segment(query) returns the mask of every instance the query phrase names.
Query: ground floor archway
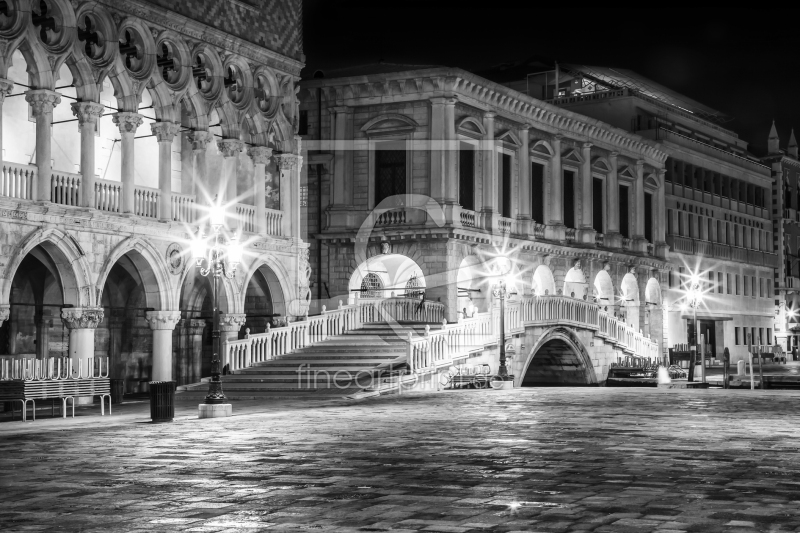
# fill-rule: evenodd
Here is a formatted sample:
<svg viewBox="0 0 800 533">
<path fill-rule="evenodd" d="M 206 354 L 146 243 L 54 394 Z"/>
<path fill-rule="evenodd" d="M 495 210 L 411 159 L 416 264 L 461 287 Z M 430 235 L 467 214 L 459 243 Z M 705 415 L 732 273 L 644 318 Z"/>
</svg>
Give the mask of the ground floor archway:
<svg viewBox="0 0 800 533">
<path fill-rule="evenodd" d="M 529 354 L 521 382 L 522 387 L 549 386 L 584 386 L 597 385 L 597 379 L 589 355 L 578 336 L 568 328 L 559 327 L 549 330 L 540 337 Z"/>
<path fill-rule="evenodd" d="M 358 266 L 352 274 L 348 285 L 349 291 L 348 301 L 352 302 L 357 294 L 364 298 L 387 298 L 392 296 L 424 299 L 426 284 L 422 269 L 411 257 L 400 254 L 383 254 L 371 257 Z"/>
<path fill-rule="evenodd" d="M 267 325 L 274 327 L 285 325 L 287 318 L 287 312 L 284 294 L 278 277 L 270 267 L 265 264 L 256 269 L 248 282 L 244 303 L 244 312 L 246 316 L 245 328 L 250 330 L 251 334 L 265 332 Z"/>
</svg>

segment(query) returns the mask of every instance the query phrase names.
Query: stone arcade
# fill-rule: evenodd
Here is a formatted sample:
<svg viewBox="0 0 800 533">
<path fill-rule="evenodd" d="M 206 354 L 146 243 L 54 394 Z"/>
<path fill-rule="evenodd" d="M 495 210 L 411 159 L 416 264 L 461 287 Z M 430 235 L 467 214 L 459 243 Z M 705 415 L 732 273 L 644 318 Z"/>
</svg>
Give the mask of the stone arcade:
<svg viewBox="0 0 800 533">
<path fill-rule="evenodd" d="M 111 377 L 124 379 L 126 392 L 142 391 L 146 381 L 175 379 L 180 383 L 196 382 L 209 373 L 211 305 L 208 280 L 197 275 L 188 247 L 215 197 L 228 208 L 230 235 L 239 234 L 246 250 L 236 277 L 225 282 L 222 292 L 223 342 L 238 338 L 248 327 L 252 333 L 305 314 L 308 303 L 307 246 L 300 238 L 299 180 L 302 164 L 295 126 L 297 120 L 296 83 L 303 64 L 299 0 L 272 1 L 269 13 L 239 1 L 205 24 L 208 14 L 174 2 L 49 0 L 6 0 L 0 13 L 0 103 L 2 107 L 2 166 L 0 193 L 0 354 L 41 358 L 68 354 L 72 357 L 110 356 Z"/>
</svg>

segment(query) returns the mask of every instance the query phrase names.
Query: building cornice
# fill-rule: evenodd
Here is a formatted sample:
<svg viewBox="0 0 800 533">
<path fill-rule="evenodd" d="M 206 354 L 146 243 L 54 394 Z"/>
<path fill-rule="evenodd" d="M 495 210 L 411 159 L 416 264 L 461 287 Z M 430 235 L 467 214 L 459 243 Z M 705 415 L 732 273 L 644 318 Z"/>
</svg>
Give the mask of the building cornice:
<svg viewBox="0 0 800 533">
<path fill-rule="evenodd" d="M 116 0 L 99 0 L 109 11 L 137 17 L 145 21 L 151 26 L 163 29 L 169 29 L 183 36 L 188 41 L 195 41 L 207 43 L 251 60 L 260 65 L 264 65 L 294 76 L 299 76 L 301 70 L 304 66 L 303 62 L 249 42 L 164 8 L 143 2 L 139 0 L 127 0 L 123 2 Z"/>
<path fill-rule="evenodd" d="M 302 85 L 308 89 L 321 87 L 325 100 L 342 104 L 361 105 L 357 100 L 377 98 L 385 102 L 388 96 L 420 95 L 455 96 L 466 103 L 472 103 L 486 111 L 498 112 L 503 117 L 522 124 L 531 122 L 536 127 L 573 136 L 580 140 L 627 152 L 629 156 L 640 158 L 657 167 L 663 166 L 668 155 L 658 143 L 592 118 L 581 115 L 534 98 L 461 69 L 441 67 L 437 68 L 339 78 L 302 81 Z"/>
</svg>

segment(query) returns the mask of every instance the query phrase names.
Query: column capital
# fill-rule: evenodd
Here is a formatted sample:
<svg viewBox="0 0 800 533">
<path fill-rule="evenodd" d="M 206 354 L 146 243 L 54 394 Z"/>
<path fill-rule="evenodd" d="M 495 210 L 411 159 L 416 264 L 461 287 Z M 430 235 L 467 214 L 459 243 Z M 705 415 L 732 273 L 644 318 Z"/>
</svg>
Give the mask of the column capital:
<svg viewBox="0 0 800 533">
<path fill-rule="evenodd" d="M 533 125 L 529 123 L 524 123 L 519 126 L 519 129 L 520 133 L 529 134 L 529 130 L 533 127 Z"/>
<path fill-rule="evenodd" d="M 147 311 L 145 314 L 145 319 L 153 330 L 173 330 L 178 322 L 181 320 L 181 315 L 180 311 Z"/>
<path fill-rule="evenodd" d="M 333 106 L 329 108 L 330 113 L 332 114 L 336 114 L 347 113 L 352 111 L 352 108 L 348 106 Z"/>
<path fill-rule="evenodd" d="M 553 142 L 559 142 L 559 144 L 564 137 L 564 136 L 560 134 L 557 134 L 552 137 Z"/>
<path fill-rule="evenodd" d="M 609 159 L 615 159 L 619 156 L 619 152 L 613 151 L 609 153 Z"/>
<path fill-rule="evenodd" d="M 84 125 L 88 123 L 94 125 L 102 114 L 105 109 L 103 105 L 95 102 L 90 102 L 74 102 L 70 104 L 71 106 L 73 115 L 78 118 L 80 128 Z"/>
<path fill-rule="evenodd" d="M 275 156 L 276 163 L 278 167 L 281 171 L 294 169 L 297 165 L 298 166 L 302 165 L 302 157 L 294 154 L 279 154 Z"/>
<path fill-rule="evenodd" d="M 161 143 L 162 142 L 171 143 L 180 129 L 180 125 L 172 122 L 155 122 L 150 125 L 152 133 L 156 136 L 157 142 Z"/>
<path fill-rule="evenodd" d="M 586 150 L 591 148 L 593 145 L 593 143 L 589 142 L 583 142 L 581 146 L 582 146 L 582 149 Z"/>
<path fill-rule="evenodd" d="M 10 315 L 10 305 L 0 305 L 0 326 L 5 321 L 9 319 Z"/>
<path fill-rule="evenodd" d="M 643 168 L 645 164 L 645 161 L 643 160 L 637 160 L 635 163 L 636 168 L 637 166 L 637 171 Z"/>
<path fill-rule="evenodd" d="M 239 331 L 246 321 L 246 314 L 220 313 L 220 330 L 229 332 L 234 331 Z"/>
<path fill-rule="evenodd" d="M 138 128 L 143 122 L 143 116 L 132 112 L 120 112 L 112 114 L 112 119 L 114 124 L 117 124 L 121 133 L 135 133 Z"/>
<path fill-rule="evenodd" d="M 260 164 L 267 165 L 273 153 L 273 149 L 263 146 L 255 146 L 248 149 L 247 153 L 249 157 L 253 160 L 253 163 L 257 165 Z"/>
<path fill-rule="evenodd" d="M 25 99 L 31 106 L 33 115 L 38 116 L 52 111 L 54 106 L 58 105 L 61 101 L 61 97 L 59 93 L 46 89 L 38 89 L 34 90 L 30 90 L 25 93 Z"/>
<path fill-rule="evenodd" d="M 213 135 L 209 131 L 201 130 L 196 130 L 191 132 L 190 133 L 190 139 L 192 143 L 192 150 L 195 152 L 204 152 L 207 148 L 208 144 L 213 140 Z"/>
<path fill-rule="evenodd" d="M 104 312 L 103 308 L 66 308 L 62 310 L 61 317 L 70 330 L 77 329 L 96 329 L 104 317 Z"/>
<path fill-rule="evenodd" d="M 486 119 L 492 120 L 497 116 L 496 113 L 489 111 L 491 112 L 486 112 L 483 114 L 483 118 Z"/>
<path fill-rule="evenodd" d="M 219 151 L 225 159 L 226 158 L 235 157 L 239 155 L 239 153 L 243 151 L 244 147 L 244 143 L 238 139 L 223 139 L 217 141 L 217 146 Z"/>
<path fill-rule="evenodd" d="M 10 80 L 6 79 L 0 78 L 0 104 L 4 98 L 12 91 L 14 86 L 14 82 Z"/>
</svg>

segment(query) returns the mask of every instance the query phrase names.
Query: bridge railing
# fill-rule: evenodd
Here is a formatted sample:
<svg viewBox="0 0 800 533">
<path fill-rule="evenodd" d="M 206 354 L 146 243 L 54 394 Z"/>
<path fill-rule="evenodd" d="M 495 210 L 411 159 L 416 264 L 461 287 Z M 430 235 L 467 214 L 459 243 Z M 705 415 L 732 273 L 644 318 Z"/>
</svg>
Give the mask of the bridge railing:
<svg viewBox="0 0 800 533">
<path fill-rule="evenodd" d="M 433 323 L 441 322 L 445 316 L 445 307 L 443 303 L 400 296 L 394 296 L 389 298 L 356 298 L 356 304 L 360 312 L 360 319 L 362 323 L 369 323 L 384 322 L 390 319 L 397 321 L 409 321 Z"/>
<path fill-rule="evenodd" d="M 285 326 L 272 328 L 268 325 L 265 333 L 251 334 L 247 333 L 244 339 L 229 341 L 223 346 L 222 364 L 227 365 L 230 371 L 239 370 L 257 363 L 268 361 L 280 356 L 288 354 L 314 343 L 323 341 L 331 336 L 340 335 L 348 331 L 361 327 L 357 306 L 344 306 L 340 300 L 339 309 L 327 311 L 324 306 L 320 315 L 306 317 L 302 320 L 290 323 Z"/>
<path fill-rule="evenodd" d="M 424 335 L 414 337 L 412 333 L 408 332 L 407 364 L 411 372 L 419 372 L 432 371 L 438 367 L 451 365 L 456 360 L 468 357 L 470 353 L 483 350 L 487 344 L 497 343 L 496 329 L 492 324 L 498 319 L 491 313 L 485 312 L 449 325 L 445 319 L 441 330 L 431 331 L 427 326 Z"/>
</svg>

